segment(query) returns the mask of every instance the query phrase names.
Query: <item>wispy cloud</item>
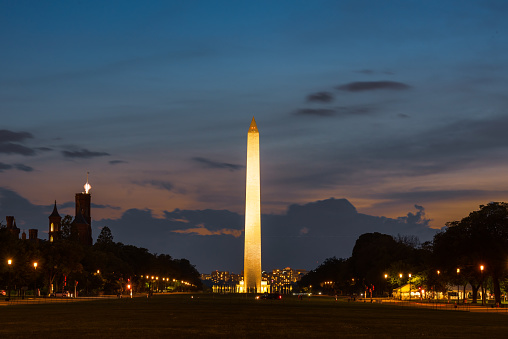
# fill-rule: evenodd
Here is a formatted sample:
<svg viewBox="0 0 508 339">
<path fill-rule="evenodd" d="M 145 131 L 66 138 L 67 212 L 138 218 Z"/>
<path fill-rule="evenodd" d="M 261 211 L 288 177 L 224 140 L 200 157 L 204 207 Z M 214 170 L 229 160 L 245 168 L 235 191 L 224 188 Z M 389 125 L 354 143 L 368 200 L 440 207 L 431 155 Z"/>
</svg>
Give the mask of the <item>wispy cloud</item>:
<svg viewBox="0 0 508 339">
<path fill-rule="evenodd" d="M 8 164 L 2 163 L 0 163 L 0 172 L 2 172 L 6 170 L 12 169 L 12 166 Z"/>
<path fill-rule="evenodd" d="M 345 116 L 362 115 L 369 114 L 373 112 L 373 108 L 366 106 L 340 106 L 338 107 L 330 108 L 314 109 L 310 108 L 300 109 L 294 112 L 293 115 L 302 116 L 313 116 L 322 117 L 341 116 Z"/>
<path fill-rule="evenodd" d="M 167 181 L 159 180 L 145 180 L 147 181 L 143 181 L 139 182 L 139 181 L 132 182 L 138 185 L 145 186 L 152 186 L 156 188 L 169 191 L 173 191 L 174 187 L 174 186 L 171 182 Z"/>
<path fill-rule="evenodd" d="M 22 145 L 10 143 L 0 143 L 0 153 L 11 154 L 16 154 L 28 156 L 35 155 L 35 151 L 33 149 L 26 147 Z"/>
<path fill-rule="evenodd" d="M 332 101 L 333 101 L 334 97 L 333 97 L 332 93 L 323 91 L 324 92 L 320 92 L 309 94 L 307 97 L 307 101 L 310 102 L 315 102 L 328 103 Z"/>
<path fill-rule="evenodd" d="M 310 116 L 329 117 L 335 115 L 336 111 L 333 109 L 323 109 L 325 108 L 317 109 L 312 109 L 307 108 L 303 109 L 300 109 L 293 113 L 295 114 L 293 115 Z"/>
<path fill-rule="evenodd" d="M 127 161 L 119 160 L 113 160 L 108 162 L 110 163 L 108 164 L 114 165 L 128 163 Z"/>
<path fill-rule="evenodd" d="M 62 154 L 67 158 L 84 158 L 86 159 L 95 157 L 106 156 L 110 156 L 110 154 L 106 152 L 100 152 L 90 151 L 86 149 L 80 149 L 82 150 L 74 151 L 62 151 Z"/>
<path fill-rule="evenodd" d="M 9 142 L 21 142 L 27 139 L 29 139 L 34 138 L 32 134 L 28 132 L 15 132 L 8 130 L 4 129 L 0 130 L 0 143 Z"/>
<path fill-rule="evenodd" d="M 198 227 L 192 228 L 175 230 L 171 231 L 175 233 L 186 234 L 193 234 L 202 236 L 223 235 L 230 235 L 236 238 L 238 238 L 242 235 L 243 231 L 241 230 L 224 228 L 217 230 L 210 230 L 206 228 L 203 224 L 198 224 L 200 225 L 195 225 Z"/>
<path fill-rule="evenodd" d="M 91 207 L 96 208 L 105 209 L 109 208 L 110 209 L 117 210 L 121 210 L 121 207 L 109 205 L 110 204 L 102 205 L 104 204 L 99 204 L 91 203 Z"/>
<path fill-rule="evenodd" d="M 34 169 L 32 167 L 22 164 L 14 164 L 14 167 L 18 170 L 28 172 L 32 172 Z"/>
<path fill-rule="evenodd" d="M 352 82 L 342 85 L 336 87 L 337 89 L 352 92 L 368 91 L 379 90 L 406 90 L 412 87 L 404 83 L 392 81 L 359 81 L 357 82 Z"/>
<path fill-rule="evenodd" d="M 356 73 L 367 74 L 365 75 L 380 74 L 378 73 L 389 75 L 393 75 L 394 73 L 390 71 L 378 71 L 370 69 L 363 69 L 355 71 Z"/>
<path fill-rule="evenodd" d="M 16 132 L 8 130 L 2 129 L 0 132 L 0 153 L 9 154 L 17 154 L 21 155 L 30 156 L 35 154 L 34 150 L 28 147 L 19 144 L 20 142 L 24 142 L 27 138 L 28 139 L 34 138 L 32 134 L 28 132 Z"/>
<path fill-rule="evenodd" d="M 244 166 L 242 165 L 214 161 L 206 158 L 200 157 L 193 157 L 192 160 L 202 165 L 202 167 L 206 168 L 223 169 L 227 169 L 231 171 L 235 171 L 244 168 Z"/>
</svg>

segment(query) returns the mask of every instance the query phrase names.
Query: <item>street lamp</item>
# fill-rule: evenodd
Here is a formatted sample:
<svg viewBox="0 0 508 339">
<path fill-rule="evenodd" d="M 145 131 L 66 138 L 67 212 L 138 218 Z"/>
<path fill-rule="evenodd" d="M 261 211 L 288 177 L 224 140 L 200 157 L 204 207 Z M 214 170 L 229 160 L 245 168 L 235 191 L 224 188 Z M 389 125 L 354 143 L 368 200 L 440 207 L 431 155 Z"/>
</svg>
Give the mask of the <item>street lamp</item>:
<svg viewBox="0 0 508 339">
<path fill-rule="evenodd" d="M 399 299 L 402 300 L 402 295 L 401 290 L 402 280 L 401 280 L 403 276 L 403 275 L 401 272 L 399 275 L 400 280 L 399 295 Z"/>
<path fill-rule="evenodd" d="M 435 293 L 434 299 L 436 299 L 436 293 L 435 284 L 434 287 L 434 295 Z M 439 281 L 440 270 L 437 270 L 438 279 Z"/>
<path fill-rule="evenodd" d="M 482 307 L 484 304 L 484 296 L 483 279 L 483 275 L 484 265 L 480 265 L 481 275 L 481 290 L 482 296 L 481 294 L 482 302 Z"/>
<path fill-rule="evenodd" d="M 412 277 L 411 273 L 408 274 L 409 288 L 409 299 L 411 302 L 411 275 Z"/>
<path fill-rule="evenodd" d="M 8 300 L 10 300 L 11 294 L 11 271 L 12 259 L 8 259 L 7 263 L 9 268 L 9 273 L 8 290 Z"/>
<path fill-rule="evenodd" d="M 457 280 L 458 278 L 457 283 L 457 304 L 459 304 L 459 299 L 460 301 L 459 294 L 459 277 L 458 279 L 460 272 L 460 268 L 457 268 Z"/>
<path fill-rule="evenodd" d="M 33 263 L 34 269 L 34 299 L 37 295 L 36 280 L 36 271 L 38 264 L 39 263 L 35 262 Z"/>
</svg>

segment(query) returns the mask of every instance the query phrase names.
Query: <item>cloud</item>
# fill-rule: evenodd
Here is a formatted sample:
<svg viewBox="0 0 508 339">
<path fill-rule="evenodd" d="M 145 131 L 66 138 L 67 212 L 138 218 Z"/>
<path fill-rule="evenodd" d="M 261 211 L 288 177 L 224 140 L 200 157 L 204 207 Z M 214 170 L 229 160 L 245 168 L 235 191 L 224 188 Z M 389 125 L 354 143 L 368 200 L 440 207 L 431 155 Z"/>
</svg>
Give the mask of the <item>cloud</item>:
<svg viewBox="0 0 508 339">
<path fill-rule="evenodd" d="M 207 168 L 223 169 L 227 169 L 231 171 L 234 171 L 239 170 L 245 167 L 245 166 L 236 164 L 217 162 L 206 158 L 200 157 L 195 157 L 191 160 L 202 165 L 202 167 Z"/>
<path fill-rule="evenodd" d="M 413 223 L 414 224 L 419 224 L 423 225 L 428 226 L 431 219 L 426 219 L 425 216 L 425 210 L 423 206 L 415 205 L 413 206 L 417 209 L 417 213 L 408 212 L 407 216 L 397 218 L 397 220 L 403 222 L 407 224 Z"/>
<path fill-rule="evenodd" d="M 28 156 L 35 155 L 35 151 L 32 149 L 21 145 L 10 143 L 6 142 L 8 143 L 0 143 L 0 153 L 11 154 L 16 154 Z"/>
<path fill-rule="evenodd" d="M 34 169 L 32 167 L 22 164 L 14 164 L 14 167 L 18 170 L 28 172 L 32 172 Z"/>
<path fill-rule="evenodd" d="M 3 129 L 1 130 L 0 131 L 0 143 L 13 142 L 21 142 L 27 139 L 29 139 L 34 138 L 32 134 L 28 132 L 15 132 Z"/>
<path fill-rule="evenodd" d="M 333 101 L 334 97 L 333 96 L 330 92 L 316 92 L 318 93 L 314 93 L 307 96 L 307 101 L 310 102 L 315 102 L 328 103 L 332 101 Z"/>
<path fill-rule="evenodd" d="M 106 156 L 110 156 L 110 154 L 105 152 L 98 152 L 90 151 L 86 149 L 82 149 L 78 151 L 61 151 L 64 156 L 64 157 L 71 158 L 82 158 L 86 159 L 95 157 Z"/>
<path fill-rule="evenodd" d="M 17 154 L 21 155 L 30 156 L 35 155 L 35 150 L 17 143 L 33 138 L 32 134 L 28 132 L 15 132 L 8 130 L 2 129 L 0 132 L 0 153 L 9 154 Z"/>
<path fill-rule="evenodd" d="M 127 161 L 119 160 L 112 160 L 108 162 L 110 163 L 108 164 L 114 165 L 127 163 Z"/>
<path fill-rule="evenodd" d="M 203 224 L 195 225 L 198 226 L 194 228 L 180 229 L 171 231 L 175 233 L 188 234 L 193 234 L 202 236 L 221 235 L 230 235 L 236 238 L 239 238 L 243 233 L 244 232 L 240 230 L 223 228 L 218 230 L 210 230 L 206 228 Z"/>
<path fill-rule="evenodd" d="M 350 256 L 356 240 L 363 233 L 379 232 L 396 236 L 400 234 L 418 236 L 422 242 L 431 239 L 436 231 L 427 227 L 423 206 L 416 205 L 416 212 L 410 212 L 405 216 L 396 219 L 360 214 L 348 200 L 334 198 L 302 204 L 289 205 L 287 212 L 280 215 L 262 214 L 262 255 L 263 269 L 267 270 L 288 266 L 298 268 L 312 269 L 316 267 L 316 263 L 333 256 L 346 258 Z M 221 269 L 240 272 L 243 266 L 243 251 L 244 239 L 243 234 L 244 216 L 227 210 L 175 210 L 171 212 L 165 212 L 162 218 L 155 217 L 149 209 L 129 209 L 118 219 L 106 219 L 92 221 L 92 232 L 95 239 L 100 232 L 100 228 L 106 225 L 111 229 L 116 241 L 146 248 L 155 253 L 167 253 L 176 258 L 186 258 L 202 272 L 209 272 L 216 269 Z M 25 225 L 29 228 L 39 228 L 39 235 L 47 229 L 47 218 L 53 208 L 52 204 L 41 206 L 33 204 L 13 191 L 0 187 L 0 215 L 14 215 L 20 228 Z M 59 210 L 67 205 L 74 206 L 73 201 L 59 206 Z M 93 205 L 92 208 L 101 208 L 109 205 Z"/>
<path fill-rule="evenodd" d="M 176 218 L 173 218 L 169 220 L 173 222 L 189 223 L 189 220 L 188 220 L 184 218 L 179 218 L 181 219 Z"/>
<path fill-rule="evenodd" d="M 91 203 L 91 207 L 96 208 L 105 209 L 107 208 L 115 210 L 121 210 L 121 207 L 109 205 L 110 204 L 99 204 Z"/>
<path fill-rule="evenodd" d="M 320 117 L 341 116 L 349 116 L 362 115 L 369 114 L 373 112 L 373 108 L 366 106 L 339 106 L 339 107 L 323 109 L 300 109 L 293 113 L 293 115 L 302 116 L 316 116 Z"/>
<path fill-rule="evenodd" d="M 2 171 L 12 169 L 12 166 L 8 164 L 2 163 L 0 163 L 0 172 L 4 172 Z"/>
<path fill-rule="evenodd" d="M 45 151 L 51 151 L 54 149 L 47 147 L 39 147 L 35 149 L 38 149 L 36 150 Z"/>
<path fill-rule="evenodd" d="M 363 70 L 358 70 L 354 72 L 368 75 L 377 74 L 379 73 L 389 75 L 393 75 L 394 73 L 390 71 L 381 71 L 381 72 L 370 69 L 361 69 Z"/>
<path fill-rule="evenodd" d="M 171 191 L 174 189 L 174 185 L 170 182 L 169 181 L 155 180 L 145 180 L 147 181 L 138 182 L 134 182 L 134 183 L 142 186 L 146 186 L 148 185 L 164 190 Z"/>
<path fill-rule="evenodd" d="M 323 109 L 325 108 L 319 109 L 311 109 L 305 108 L 307 109 L 300 109 L 293 113 L 295 114 L 293 115 L 310 116 L 329 117 L 335 115 L 336 111 L 333 109 Z"/>
<path fill-rule="evenodd" d="M 358 82 L 353 82 L 342 85 L 336 87 L 337 89 L 352 92 L 366 91 L 379 90 L 406 90 L 412 87 L 401 82 L 389 81 L 360 81 Z"/>
</svg>

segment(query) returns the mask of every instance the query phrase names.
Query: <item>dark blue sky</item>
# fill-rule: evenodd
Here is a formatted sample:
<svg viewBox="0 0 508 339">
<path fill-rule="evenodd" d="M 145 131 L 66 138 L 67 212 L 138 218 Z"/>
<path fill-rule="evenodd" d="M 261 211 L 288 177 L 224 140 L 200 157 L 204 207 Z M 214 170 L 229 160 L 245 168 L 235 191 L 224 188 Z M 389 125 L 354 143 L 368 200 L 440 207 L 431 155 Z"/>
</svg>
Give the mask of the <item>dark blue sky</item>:
<svg viewBox="0 0 508 339">
<path fill-rule="evenodd" d="M 0 109 L 2 120 L 0 135 L 0 214 L 10 215 L 19 209 L 4 202 L 11 193 L 38 209 L 57 200 L 63 213 L 72 213 L 73 194 L 82 190 L 86 171 L 90 171 L 96 228 L 123 219 L 127 210 L 149 211 L 155 221 L 164 221 L 173 210 L 226 210 L 243 215 L 246 135 L 252 115 L 256 117 L 261 136 L 262 210 L 265 215 L 286 215 L 290 204 L 304 204 L 333 197 L 347 199 L 361 214 L 398 220 L 422 205 L 430 227 L 439 228 L 447 221 L 458 219 L 488 201 L 506 201 L 508 69 L 508 4 L 504 1 L 107 1 L 0 1 Z M 167 234 L 169 245 L 173 234 L 211 239 L 236 236 L 240 225 L 207 226 L 205 219 L 198 224 L 186 223 L 176 230 L 196 230 Z M 33 219 L 20 213 L 15 215 L 21 227 L 46 229 L 46 220 Z M 187 256 L 148 243 L 142 245 L 177 256 Z M 193 262 L 207 271 L 210 264 L 201 264 L 197 254 Z M 121 241 L 134 243 L 140 239 L 126 237 Z"/>
</svg>

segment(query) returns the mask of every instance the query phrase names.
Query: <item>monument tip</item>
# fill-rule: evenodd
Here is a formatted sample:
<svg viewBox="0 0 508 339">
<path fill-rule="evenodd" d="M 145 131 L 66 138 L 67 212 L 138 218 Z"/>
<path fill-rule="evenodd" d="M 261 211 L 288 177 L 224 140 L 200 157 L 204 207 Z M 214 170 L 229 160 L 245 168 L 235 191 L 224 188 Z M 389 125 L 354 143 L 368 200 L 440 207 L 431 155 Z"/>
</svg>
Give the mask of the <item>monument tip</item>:
<svg viewBox="0 0 508 339">
<path fill-rule="evenodd" d="M 256 122 L 254 116 L 253 118 L 250 125 L 249 130 L 249 132 L 258 132 L 258 130 Z"/>
</svg>

